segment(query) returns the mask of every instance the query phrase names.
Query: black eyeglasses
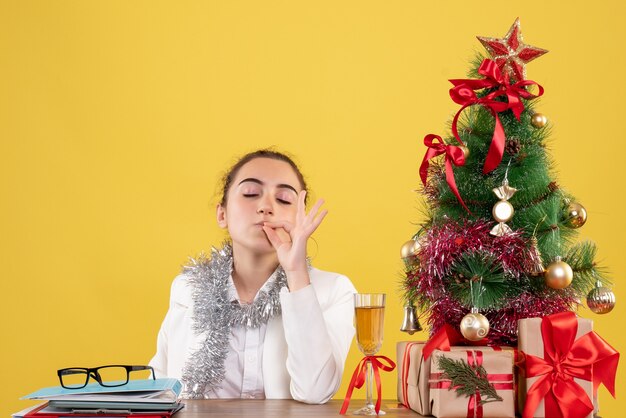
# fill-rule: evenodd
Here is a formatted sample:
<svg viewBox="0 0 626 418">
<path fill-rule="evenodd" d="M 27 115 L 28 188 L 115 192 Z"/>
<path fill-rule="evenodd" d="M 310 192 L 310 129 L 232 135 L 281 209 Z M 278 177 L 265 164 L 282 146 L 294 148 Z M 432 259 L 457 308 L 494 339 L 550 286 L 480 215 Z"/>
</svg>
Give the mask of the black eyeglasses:
<svg viewBox="0 0 626 418">
<path fill-rule="evenodd" d="M 59 369 L 57 372 L 62 387 L 68 389 L 79 389 L 86 386 L 90 378 L 96 380 L 101 386 L 108 387 L 112 387 L 123 386 L 129 382 L 131 371 L 134 379 L 149 378 L 150 374 L 154 380 L 155 378 L 154 369 L 150 366 L 109 365 L 92 368 L 69 368 Z"/>
</svg>

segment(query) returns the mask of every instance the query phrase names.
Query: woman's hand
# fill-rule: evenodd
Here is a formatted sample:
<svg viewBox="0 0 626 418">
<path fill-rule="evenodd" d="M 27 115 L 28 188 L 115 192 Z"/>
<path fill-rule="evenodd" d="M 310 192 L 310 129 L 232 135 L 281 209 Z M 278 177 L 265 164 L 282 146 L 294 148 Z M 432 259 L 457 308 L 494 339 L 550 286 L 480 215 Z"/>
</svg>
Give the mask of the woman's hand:
<svg viewBox="0 0 626 418">
<path fill-rule="evenodd" d="M 276 251 L 279 262 L 285 271 L 290 291 L 294 291 L 306 286 L 310 283 L 306 261 L 306 248 L 308 239 L 321 223 L 328 212 L 326 209 L 319 211 L 324 201 L 319 199 L 306 215 L 305 210 L 305 201 L 306 191 L 302 190 L 298 196 L 295 224 L 285 221 L 264 223 L 263 229 L 268 239 Z"/>
</svg>

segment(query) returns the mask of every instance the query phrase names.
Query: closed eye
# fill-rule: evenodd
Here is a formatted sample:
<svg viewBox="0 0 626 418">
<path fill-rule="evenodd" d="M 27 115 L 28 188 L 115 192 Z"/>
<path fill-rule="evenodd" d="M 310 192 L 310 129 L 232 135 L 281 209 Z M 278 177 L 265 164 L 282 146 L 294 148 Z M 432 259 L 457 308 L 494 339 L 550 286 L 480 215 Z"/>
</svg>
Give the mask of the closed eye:
<svg viewBox="0 0 626 418">
<path fill-rule="evenodd" d="M 279 198 L 275 199 L 280 203 L 290 205 L 292 204 L 292 202 Z"/>
<path fill-rule="evenodd" d="M 259 194 L 253 193 L 244 193 L 243 196 L 246 197 L 255 197 L 259 196 Z"/>
</svg>

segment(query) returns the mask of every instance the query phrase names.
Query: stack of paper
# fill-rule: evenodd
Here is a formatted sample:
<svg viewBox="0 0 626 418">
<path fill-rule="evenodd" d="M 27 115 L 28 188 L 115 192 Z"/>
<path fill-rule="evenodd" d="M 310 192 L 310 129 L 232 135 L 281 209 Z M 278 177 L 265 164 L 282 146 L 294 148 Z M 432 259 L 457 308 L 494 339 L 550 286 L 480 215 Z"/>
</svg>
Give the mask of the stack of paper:
<svg viewBox="0 0 626 418">
<path fill-rule="evenodd" d="M 176 379 L 147 379 L 145 380 L 132 380 L 123 386 L 113 387 L 104 387 L 96 383 L 88 385 L 80 389 L 65 389 L 60 386 L 44 388 L 23 397 L 22 399 L 39 400 L 48 401 L 30 410 L 26 410 L 13 415 L 16 418 L 28 418 L 85 417 L 95 416 L 99 418 L 114 417 L 169 417 L 185 406 L 177 400 L 182 388 L 181 383 Z"/>
</svg>

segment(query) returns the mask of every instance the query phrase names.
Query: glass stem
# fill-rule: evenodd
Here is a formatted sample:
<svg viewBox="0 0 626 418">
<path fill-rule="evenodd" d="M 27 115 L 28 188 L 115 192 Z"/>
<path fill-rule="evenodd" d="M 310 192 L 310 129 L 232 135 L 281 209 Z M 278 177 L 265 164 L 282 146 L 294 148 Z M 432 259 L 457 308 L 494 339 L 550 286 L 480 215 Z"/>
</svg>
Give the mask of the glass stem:
<svg viewBox="0 0 626 418">
<path fill-rule="evenodd" d="M 371 362 L 372 361 L 367 361 L 367 365 L 366 386 L 366 405 L 373 408 L 374 404 L 372 400 L 372 392 L 373 370 Z"/>
</svg>

